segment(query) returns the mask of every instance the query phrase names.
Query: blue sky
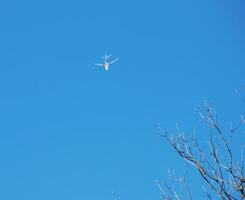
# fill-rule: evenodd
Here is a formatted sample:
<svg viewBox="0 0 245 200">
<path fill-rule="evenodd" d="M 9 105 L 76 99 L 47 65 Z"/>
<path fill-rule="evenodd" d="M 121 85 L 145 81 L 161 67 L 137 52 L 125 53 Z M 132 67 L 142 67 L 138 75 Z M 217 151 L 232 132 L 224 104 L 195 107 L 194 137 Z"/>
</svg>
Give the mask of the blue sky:
<svg viewBox="0 0 245 200">
<path fill-rule="evenodd" d="M 159 199 L 159 194 L 153 181 L 158 178 L 164 180 L 168 168 L 174 168 L 181 173 L 184 165 L 161 139 L 158 135 L 157 122 L 160 121 L 164 127 L 173 131 L 176 121 L 189 133 L 196 125 L 200 139 L 205 137 L 206 130 L 193 111 L 193 107 L 207 100 L 215 107 L 222 123 L 226 129 L 230 121 L 236 122 L 244 111 L 244 106 L 233 90 L 244 85 L 245 38 L 244 13 L 245 5 L 244 1 L 198 1 L 192 0 L 182 1 L 178 0 L 168 1 L 120 1 L 104 0 L 80 1 L 76 0 L 66 1 L 51 0 L 35 1 L 25 0 L 21 1 L 9 0 L 0 3 L 0 155 L 0 199 L 11 200 L 44 200 L 58 199 L 81 200 L 112 199 L 113 190 L 120 196 L 120 200 L 146 199 Z M 94 65 L 106 51 L 121 59 L 107 73 Z M 199 180 L 193 176 L 190 181 L 195 191 L 199 185 L 192 184 Z"/>
</svg>

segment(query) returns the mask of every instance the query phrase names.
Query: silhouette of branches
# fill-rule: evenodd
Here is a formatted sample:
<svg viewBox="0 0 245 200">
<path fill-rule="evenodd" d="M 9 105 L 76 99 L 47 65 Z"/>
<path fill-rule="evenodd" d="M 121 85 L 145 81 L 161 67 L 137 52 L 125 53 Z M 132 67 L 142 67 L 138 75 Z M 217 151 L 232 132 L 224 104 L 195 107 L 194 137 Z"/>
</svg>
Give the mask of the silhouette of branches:
<svg viewBox="0 0 245 200">
<path fill-rule="evenodd" d="M 159 125 L 160 134 L 170 145 L 177 153 L 182 158 L 186 161 L 189 166 L 193 166 L 197 170 L 205 184 L 203 187 L 204 196 L 209 199 L 213 199 L 213 195 L 223 200 L 234 200 L 245 199 L 245 186 L 244 163 L 244 144 L 241 148 L 241 159 L 236 160 L 231 147 L 231 141 L 232 137 L 245 123 L 243 115 L 236 127 L 231 127 L 227 135 L 221 128 L 218 122 L 216 113 L 213 107 L 205 103 L 203 110 L 199 108 L 194 108 L 195 111 L 205 123 L 208 127 L 208 133 L 209 137 L 208 144 L 208 150 L 203 150 L 196 135 L 187 137 L 177 124 L 176 129 L 177 134 L 171 135 L 160 126 Z M 161 184 L 158 180 L 157 186 L 160 191 L 162 199 L 171 200 L 177 199 L 178 200 L 182 198 L 172 186 L 165 184 Z M 185 191 L 189 200 L 192 199 L 190 190 L 186 182 L 186 176 L 179 182 L 185 187 Z"/>
</svg>

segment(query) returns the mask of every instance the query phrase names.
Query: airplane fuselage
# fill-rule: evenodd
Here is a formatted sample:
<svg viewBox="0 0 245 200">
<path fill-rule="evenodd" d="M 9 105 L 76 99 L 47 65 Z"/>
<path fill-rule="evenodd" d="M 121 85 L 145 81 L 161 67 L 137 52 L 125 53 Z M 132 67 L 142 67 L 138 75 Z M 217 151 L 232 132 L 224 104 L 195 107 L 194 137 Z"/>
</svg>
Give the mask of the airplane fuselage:
<svg viewBox="0 0 245 200">
<path fill-rule="evenodd" d="M 106 71 L 110 70 L 109 69 L 110 63 L 106 62 L 105 61 L 104 66 Z"/>
</svg>

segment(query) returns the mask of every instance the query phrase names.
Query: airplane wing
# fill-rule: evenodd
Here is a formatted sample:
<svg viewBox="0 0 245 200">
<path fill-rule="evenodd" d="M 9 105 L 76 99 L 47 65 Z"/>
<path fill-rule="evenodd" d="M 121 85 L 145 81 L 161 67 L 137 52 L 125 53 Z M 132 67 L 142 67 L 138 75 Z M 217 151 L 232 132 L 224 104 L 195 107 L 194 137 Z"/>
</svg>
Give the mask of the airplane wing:
<svg viewBox="0 0 245 200">
<path fill-rule="evenodd" d="M 112 64 L 116 62 L 119 58 L 116 59 L 110 62 L 110 64 Z"/>
<path fill-rule="evenodd" d="M 103 67 L 105 65 L 101 64 L 96 64 L 94 65 Z"/>
</svg>

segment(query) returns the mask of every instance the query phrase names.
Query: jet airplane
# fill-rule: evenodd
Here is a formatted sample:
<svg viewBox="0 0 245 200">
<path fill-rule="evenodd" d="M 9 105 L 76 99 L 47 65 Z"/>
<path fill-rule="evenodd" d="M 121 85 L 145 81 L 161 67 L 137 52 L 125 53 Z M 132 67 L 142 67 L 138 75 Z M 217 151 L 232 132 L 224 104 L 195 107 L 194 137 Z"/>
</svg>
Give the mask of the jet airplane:
<svg viewBox="0 0 245 200">
<path fill-rule="evenodd" d="M 103 68 L 107 71 L 108 71 L 110 66 L 117 61 L 118 61 L 119 58 L 116 59 L 112 61 L 109 61 L 109 59 L 111 56 L 110 54 L 109 56 L 106 52 L 105 56 L 101 57 L 104 59 L 104 63 L 102 64 L 94 64 L 97 66 L 105 67 Z"/>
</svg>

